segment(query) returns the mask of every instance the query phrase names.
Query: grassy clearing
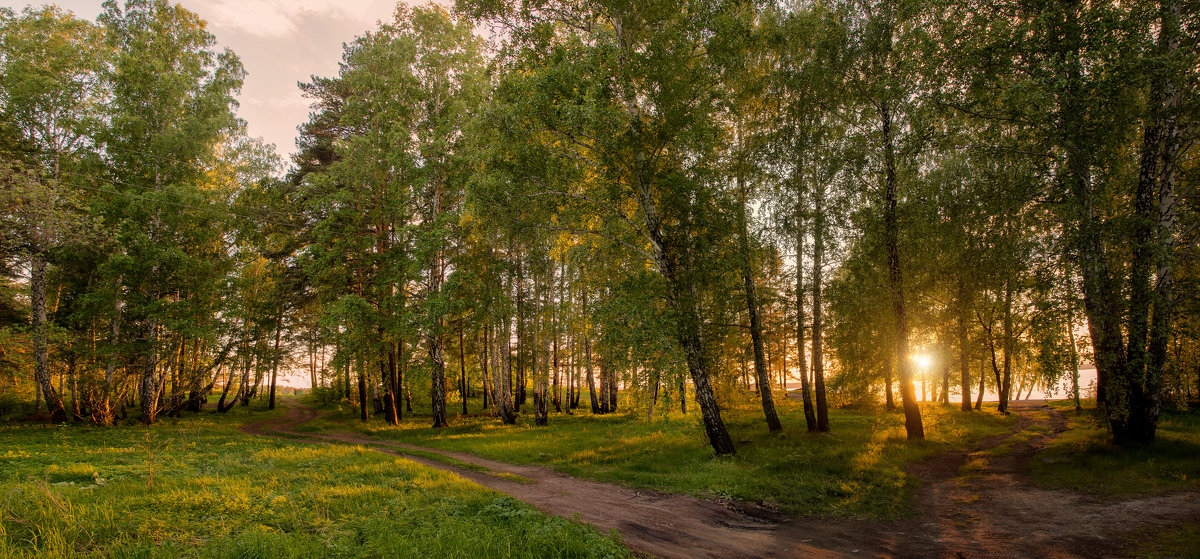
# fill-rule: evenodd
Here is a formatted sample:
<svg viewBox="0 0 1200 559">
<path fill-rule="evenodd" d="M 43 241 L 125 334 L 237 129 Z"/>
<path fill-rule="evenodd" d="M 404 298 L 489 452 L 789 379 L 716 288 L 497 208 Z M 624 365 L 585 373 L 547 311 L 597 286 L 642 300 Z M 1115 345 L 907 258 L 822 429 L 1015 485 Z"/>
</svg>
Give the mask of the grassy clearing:
<svg viewBox="0 0 1200 559">
<path fill-rule="evenodd" d="M 301 444 L 242 434 L 236 427 L 249 418 L 241 409 L 229 417 L 207 414 L 163 423 L 149 430 L 133 426 L 103 429 L 78 426 L 2 425 L 0 433 L 0 558 L 91 557 L 140 558 L 171 557 L 244 558 L 340 557 L 624 557 L 630 553 L 616 541 L 582 525 L 542 514 L 529 506 L 459 478 L 403 459 L 351 446 Z M 253 420 L 264 418 L 268 412 L 255 411 Z"/>
<path fill-rule="evenodd" d="M 721 411 L 738 447 L 738 456 L 714 458 L 696 413 L 651 420 L 624 414 L 593 416 L 584 409 L 571 416 L 554 414 L 548 428 L 534 427 L 531 418 L 522 416 L 516 426 L 504 426 L 492 417 L 452 417 L 452 427 L 439 430 L 428 428 L 428 417 L 409 415 L 400 426 L 389 426 L 377 420 L 360 423 L 350 406 L 333 407 L 326 416 L 298 427 L 301 431 L 355 431 L 378 437 L 449 450 L 472 452 L 480 456 L 509 463 L 546 465 L 566 474 L 658 491 L 759 502 L 801 514 L 840 517 L 893 518 L 905 515 L 915 482 L 904 471 L 905 465 L 954 448 L 963 448 L 982 437 L 1010 431 L 1012 420 L 992 412 L 963 414 L 954 406 L 924 405 L 923 410 L 928 440 L 909 443 L 905 438 L 902 415 L 874 410 L 832 410 L 833 434 L 811 435 L 805 432 L 802 407 L 795 401 L 781 399 L 777 404 L 786 431 L 779 435 L 767 434 L 760 407 L 749 401 Z M 479 403 L 470 402 L 473 413 Z"/>
<path fill-rule="evenodd" d="M 1036 481 L 1047 487 L 1066 488 L 1102 496 L 1120 497 L 1156 494 L 1185 490 L 1200 491 L 1200 427 L 1200 411 L 1164 410 L 1160 418 L 1156 441 L 1148 445 L 1123 449 L 1112 444 L 1103 420 L 1091 401 L 1081 414 L 1076 415 L 1072 403 L 1055 403 L 1067 414 L 1070 429 L 1053 440 L 1031 465 Z"/>
</svg>

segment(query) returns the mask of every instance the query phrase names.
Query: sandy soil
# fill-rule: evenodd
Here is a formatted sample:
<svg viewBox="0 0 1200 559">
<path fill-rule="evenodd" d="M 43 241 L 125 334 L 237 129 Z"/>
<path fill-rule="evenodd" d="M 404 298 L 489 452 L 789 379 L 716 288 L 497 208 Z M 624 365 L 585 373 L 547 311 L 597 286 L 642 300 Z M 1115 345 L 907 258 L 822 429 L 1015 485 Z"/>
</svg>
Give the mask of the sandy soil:
<svg viewBox="0 0 1200 559">
<path fill-rule="evenodd" d="M 1013 451 L 989 458 L 985 467 L 973 469 L 970 476 L 959 475 L 971 452 L 948 453 L 912 466 L 908 472 L 923 482 L 915 495 L 915 517 L 895 522 L 797 517 L 745 503 L 707 500 L 635 489 L 570 477 L 542 467 L 505 464 L 472 455 L 368 438 L 347 433 L 319 434 L 295 432 L 294 427 L 319 415 L 317 411 L 288 398 L 287 416 L 244 425 L 244 432 L 307 442 L 363 445 L 461 475 L 491 489 L 511 495 L 547 513 L 588 522 L 603 532 L 616 529 L 629 547 L 650 556 L 666 558 L 912 557 L 981 558 L 1052 558 L 1120 556 L 1131 532 L 1200 519 L 1200 495 L 1188 493 L 1121 501 L 1104 501 L 1071 493 L 1035 488 L 1024 475 L 1029 462 L 1046 442 L 1066 429 L 1066 418 L 1040 403 L 1013 403 L 1019 430 L 1036 421 L 1050 424 L 1050 433 L 1015 446 Z M 418 456 L 405 455 L 407 449 L 438 453 L 488 470 L 467 470 Z M 985 450 L 1003 443 L 1008 434 L 984 440 L 970 452 Z M 526 480 L 507 478 L 501 474 L 519 475 Z"/>
</svg>

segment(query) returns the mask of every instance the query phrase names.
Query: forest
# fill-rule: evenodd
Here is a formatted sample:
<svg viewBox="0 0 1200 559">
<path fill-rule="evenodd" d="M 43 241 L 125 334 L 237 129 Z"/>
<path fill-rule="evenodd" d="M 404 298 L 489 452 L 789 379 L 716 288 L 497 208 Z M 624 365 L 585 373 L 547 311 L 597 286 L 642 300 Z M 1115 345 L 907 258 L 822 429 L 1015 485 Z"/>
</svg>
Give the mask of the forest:
<svg viewBox="0 0 1200 559">
<path fill-rule="evenodd" d="M 396 6 L 394 17 L 345 45 L 338 73 L 297 84 L 312 105 L 288 161 L 247 130 L 236 109 L 246 72 L 236 53 L 219 45 L 199 15 L 165 0 L 107 0 L 94 23 L 52 6 L 0 10 L 0 426 L 30 421 L 152 433 L 194 416 L 254 421 L 279 407 L 336 409 L 347 428 L 421 430 L 533 428 L 566 435 L 590 415 L 642 429 L 673 420 L 696 426 L 674 434 L 702 446 L 708 461 L 759 451 L 760 438 L 855 434 L 859 414 L 900 420 L 903 440 L 921 440 L 951 422 L 1001 422 L 1030 397 L 1063 399 L 1050 415 L 1094 423 L 1094 440 L 1118 456 L 1137 456 L 1200 397 L 1200 155 L 1200 7 L 1195 0 L 811 0 L 459 0 L 456 5 Z"/>
</svg>

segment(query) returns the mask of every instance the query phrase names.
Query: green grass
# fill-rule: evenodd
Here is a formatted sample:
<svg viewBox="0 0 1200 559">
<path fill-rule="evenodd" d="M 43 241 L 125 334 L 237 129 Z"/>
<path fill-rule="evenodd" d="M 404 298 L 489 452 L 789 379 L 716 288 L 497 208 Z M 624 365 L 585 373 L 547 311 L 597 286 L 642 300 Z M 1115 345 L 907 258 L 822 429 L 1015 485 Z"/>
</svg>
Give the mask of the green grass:
<svg viewBox="0 0 1200 559">
<path fill-rule="evenodd" d="M 236 427 L 249 418 L 260 419 L 270 412 L 256 411 L 252 417 L 241 409 L 227 417 L 209 413 L 180 420 L 167 420 L 149 430 L 132 426 L 108 428 L 6 424 L 0 430 L 0 558 L 87 557 L 143 558 L 168 557 L 243 558 L 329 557 L 623 557 L 630 553 L 616 541 L 580 524 L 545 515 L 527 505 L 455 476 L 400 458 L 346 445 L 308 445 L 243 434 Z"/>
<path fill-rule="evenodd" d="M 1194 523 L 1189 525 L 1163 530 L 1153 530 L 1141 533 L 1132 540 L 1134 544 L 1130 556 L 1152 559 L 1200 559 L 1200 524 Z"/>
<path fill-rule="evenodd" d="M 1072 404 L 1062 406 L 1069 419 L 1070 429 L 1052 442 L 1032 463 L 1032 471 L 1038 483 L 1047 487 L 1071 489 L 1101 496 L 1121 497 L 1157 494 L 1184 490 L 1197 491 L 1200 487 L 1200 411 L 1164 410 L 1160 418 L 1156 439 L 1152 444 L 1123 448 L 1112 444 L 1103 419 L 1096 411 L 1093 402 L 1077 415 Z"/>
<path fill-rule="evenodd" d="M 786 399 L 777 404 L 786 432 L 778 435 L 767 434 L 761 411 L 752 401 L 725 408 L 722 413 L 739 450 L 737 456 L 714 458 L 696 413 L 646 422 L 644 416 L 623 414 L 594 416 L 582 409 L 572 416 L 553 414 L 549 427 L 535 427 L 530 417 L 523 416 L 515 426 L 505 426 L 492 417 L 451 417 L 451 427 L 439 430 L 428 428 L 428 417 L 408 415 L 400 426 L 388 426 L 379 420 L 361 423 L 350 406 L 342 404 L 296 430 L 323 431 L 356 431 L 377 437 L 448 450 L 471 452 L 483 457 L 516 464 L 541 464 L 570 475 L 659 491 L 756 502 L 801 514 L 837 517 L 893 518 L 905 515 L 916 482 L 903 471 L 908 464 L 956 448 L 963 448 L 981 437 L 1010 431 L 1013 420 L 991 412 L 965 414 L 950 406 L 926 405 L 923 409 L 928 440 L 921 442 L 907 442 L 901 414 L 870 410 L 832 410 L 832 435 L 807 435 L 801 405 Z M 470 402 L 472 412 L 478 410 L 478 402 Z"/>
</svg>

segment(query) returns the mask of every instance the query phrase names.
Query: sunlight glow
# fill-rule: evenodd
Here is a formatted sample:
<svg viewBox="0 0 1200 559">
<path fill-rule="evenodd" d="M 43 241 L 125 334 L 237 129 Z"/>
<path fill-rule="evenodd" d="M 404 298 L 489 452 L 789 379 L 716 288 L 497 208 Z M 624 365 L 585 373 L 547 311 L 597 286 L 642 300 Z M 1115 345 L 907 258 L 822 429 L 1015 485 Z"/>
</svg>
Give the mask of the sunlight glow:
<svg viewBox="0 0 1200 559">
<path fill-rule="evenodd" d="M 927 354 L 916 354 L 911 357 L 919 369 L 925 370 L 929 368 L 932 363 L 932 357 Z"/>
</svg>

